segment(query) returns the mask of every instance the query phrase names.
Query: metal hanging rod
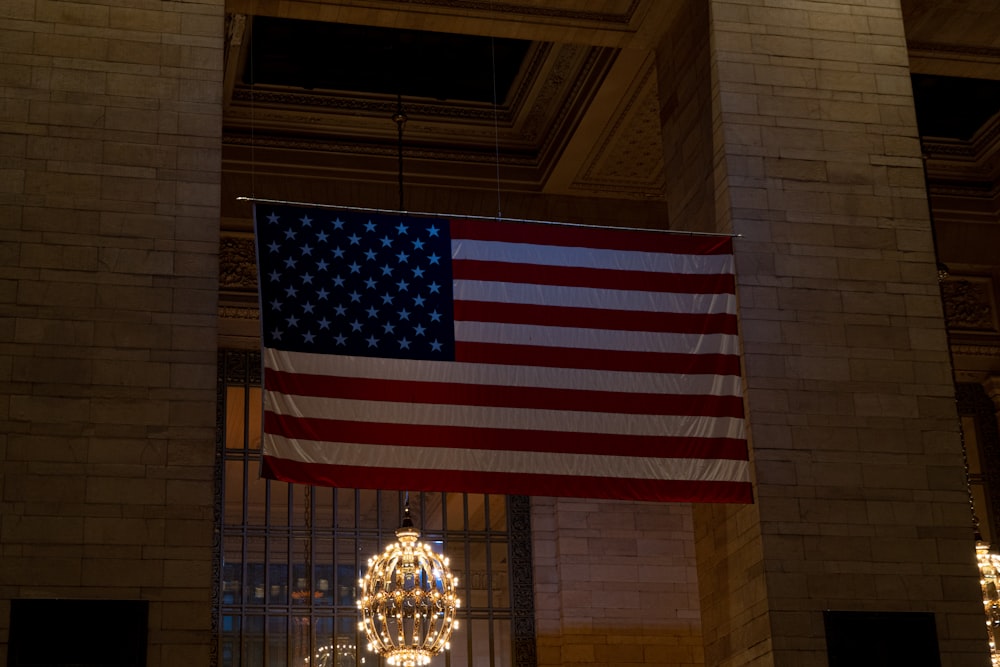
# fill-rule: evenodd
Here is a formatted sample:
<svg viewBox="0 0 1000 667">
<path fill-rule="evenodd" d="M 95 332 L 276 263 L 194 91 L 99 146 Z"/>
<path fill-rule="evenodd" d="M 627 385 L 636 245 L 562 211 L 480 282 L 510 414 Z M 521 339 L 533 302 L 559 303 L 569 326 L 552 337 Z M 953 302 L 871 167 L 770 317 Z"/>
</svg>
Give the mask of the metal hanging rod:
<svg viewBox="0 0 1000 667">
<path fill-rule="evenodd" d="M 743 238 L 743 234 L 729 233 L 703 232 L 683 230 L 657 229 L 603 225 L 592 225 L 535 219 L 434 212 L 407 211 L 403 210 L 365 207 L 284 200 L 243 196 L 237 196 L 236 201 L 245 201 L 253 203 L 343 210 L 373 213 L 422 217 L 455 218 L 478 220 L 489 220 L 505 222 L 542 224 L 572 227 L 613 229 L 662 233 L 680 235 Z"/>
</svg>

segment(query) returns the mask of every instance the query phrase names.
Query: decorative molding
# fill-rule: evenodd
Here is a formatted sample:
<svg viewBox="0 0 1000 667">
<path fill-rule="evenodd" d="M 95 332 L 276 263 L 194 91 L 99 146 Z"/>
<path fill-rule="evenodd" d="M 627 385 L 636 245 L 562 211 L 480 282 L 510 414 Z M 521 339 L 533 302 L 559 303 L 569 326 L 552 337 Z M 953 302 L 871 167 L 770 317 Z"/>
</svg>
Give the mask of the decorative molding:
<svg viewBox="0 0 1000 667">
<path fill-rule="evenodd" d="M 927 154 L 929 159 L 942 159 L 949 158 L 970 161 L 983 161 L 988 157 L 996 153 L 997 148 L 1000 143 L 1000 114 L 994 116 L 989 120 L 967 141 L 959 139 L 949 138 L 923 137 L 922 142 L 923 149 Z"/>
<path fill-rule="evenodd" d="M 499 3 L 488 0 L 407 0 L 407 4 L 414 6 L 420 5 L 432 9 L 442 9 L 459 14 L 480 13 L 488 16 L 503 15 L 504 20 L 518 20 L 518 16 L 528 19 L 549 19 L 605 25 L 609 24 L 623 26 L 629 25 L 633 19 L 637 10 L 641 4 L 641 0 L 631 0 L 623 11 L 618 13 L 594 11 L 586 11 L 581 7 L 594 5 L 592 0 L 584 0 L 579 3 L 580 8 L 559 8 L 540 3 L 523 4 L 510 2 Z M 399 5 L 399 2 L 386 4 Z"/>
<path fill-rule="evenodd" d="M 261 382 L 261 352 L 230 349 L 220 350 L 220 377 L 223 385 L 243 385 L 258 386 Z M 225 423 L 220 423 L 219 428 L 223 427 Z"/>
<path fill-rule="evenodd" d="M 919 52 L 932 53 L 936 52 L 980 58 L 986 58 L 1000 60 L 1000 48 L 981 46 L 975 46 L 911 40 L 907 40 L 907 49 L 911 52 Z"/>
<path fill-rule="evenodd" d="M 255 135 L 234 135 L 228 134 L 224 137 L 223 144 L 229 146 L 245 146 L 251 148 L 268 148 L 313 151 L 351 155 L 364 155 L 391 158 L 395 167 L 398 148 L 391 146 L 366 143 L 346 143 L 332 140 L 328 141 L 313 137 L 308 139 L 270 136 Z M 405 150 L 405 158 L 410 159 L 418 158 L 452 163 L 457 161 L 487 164 L 500 163 L 510 166 L 534 167 L 537 160 L 532 156 L 489 153 L 485 151 L 471 151 L 436 149 L 408 146 Z"/>
<path fill-rule="evenodd" d="M 526 496 L 507 496 L 507 506 L 509 538 L 509 551 L 512 621 L 513 667 L 537 667 L 537 660 L 533 573 L 532 542 L 530 519 L 530 498 Z"/>
<path fill-rule="evenodd" d="M 554 117 L 565 111 L 565 105 L 558 102 L 567 98 L 567 91 L 580 81 L 593 66 L 593 49 L 575 45 L 567 45 L 558 50 L 541 88 L 532 98 L 532 105 L 525 120 L 520 128 L 521 133 L 529 142 L 536 143 L 540 136 L 545 137 L 552 126 Z M 580 63 L 583 59 L 582 70 Z"/>
<path fill-rule="evenodd" d="M 981 127 L 969 141 L 928 137 L 922 138 L 922 147 L 926 157 L 928 188 L 930 194 L 940 196 L 945 195 L 979 199 L 996 200 L 1000 194 L 1000 114 L 997 114 Z"/>
<path fill-rule="evenodd" d="M 978 344 L 956 344 L 950 346 L 952 353 L 956 355 L 971 356 L 1000 357 L 1000 345 Z"/>
<path fill-rule="evenodd" d="M 254 320 L 259 319 L 259 308 L 253 307 L 220 306 L 218 310 L 218 317 L 225 319 Z"/>
<path fill-rule="evenodd" d="M 615 114 L 616 121 L 606 131 L 587 161 L 587 168 L 571 187 L 593 191 L 628 192 L 644 196 L 653 192 L 662 193 L 665 187 L 665 165 L 659 113 L 659 104 L 654 65 L 650 63 L 637 85 Z"/>
<path fill-rule="evenodd" d="M 930 193 L 938 195 L 967 196 L 973 196 L 977 198 L 989 197 L 991 198 L 1000 193 L 1000 185 L 985 181 L 967 181 L 960 183 L 949 183 L 945 185 L 938 183 L 933 184 L 929 187 Z"/>
<path fill-rule="evenodd" d="M 385 98 L 364 97 L 356 95 L 347 96 L 335 93 L 325 94 L 282 88 L 269 89 L 262 85 L 252 87 L 241 84 L 233 90 L 232 100 L 254 107 L 254 115 L 257 120 L 268 117 L 261 114 L 263 109 L 314 109 L 322 112 L 339 111 L 356 116 L 360 115 L 390 120 L 396 108 L 396 101 Z M 437 104 L 407 101 L 404 108 L 411 119 L 432 118 L 462 119 L 480 122 L 492 122 L 495 117 L 506 123 L 510 123 L 509 109 L 489 106 L 441 103 Z M 325 122 L 322 117 L 298 115 L 297 121 Z M 270 114 L 270 118 L 291 119 L 289 114 Z"/>
<path fill-rule="evenodd" d="M 227 37 L 226 42 L 229 48 L 242 45 L 246 27 L 247 19 L 247 15 L 239 13 L 226 15 L 226 33 Z"/>
<path fill-rule="evenodd" d="M 560 152 L 564 149 L 612 66 L 618 50 L 610 48 L 590 48 L 580 54 L 584 59 L 584 63 L 572 80 L 568 90 L 557 105 L 543 134 L 540 152 L 546 171 L 552 168 Z"/>
</svg>

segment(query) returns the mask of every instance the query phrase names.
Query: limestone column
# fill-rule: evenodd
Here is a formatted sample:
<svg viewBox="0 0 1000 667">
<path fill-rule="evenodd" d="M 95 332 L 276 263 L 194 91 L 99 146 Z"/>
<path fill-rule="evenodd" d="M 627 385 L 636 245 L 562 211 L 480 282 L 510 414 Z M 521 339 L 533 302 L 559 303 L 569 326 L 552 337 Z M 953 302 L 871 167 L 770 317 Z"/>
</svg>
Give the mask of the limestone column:
<svg viewBox="0 0 1000 667">
<path fill-rule="evenodd" d="M 827 666 L 823 610 L 932 612 L 943 666 L 986 665 L 987 651 L 959 433 L 909 75 L 899 0 L 828 2 L 744 0 L 689 0 L 682 28 L 662 40 L 658 60 L 672 227 L 738 233 L 735 248 L 755 502 L 748 506 L 696 506 L 695 526 L 706 665 Z"/>
<path fill-rule="evenodd" d="M 14 600 L 83 598 L 144 601 L 148 607 L 146 665 L 210 665 L 215 639 L 211 629 L 219 216 L 221 168 L 223 1 L 3 0 L 0 4 L 0 352 L 0 661 L 5 661 Z M 59 642 L 59 626 L 79 619 L 53 618 L 53 642 Z"/>
</svg>

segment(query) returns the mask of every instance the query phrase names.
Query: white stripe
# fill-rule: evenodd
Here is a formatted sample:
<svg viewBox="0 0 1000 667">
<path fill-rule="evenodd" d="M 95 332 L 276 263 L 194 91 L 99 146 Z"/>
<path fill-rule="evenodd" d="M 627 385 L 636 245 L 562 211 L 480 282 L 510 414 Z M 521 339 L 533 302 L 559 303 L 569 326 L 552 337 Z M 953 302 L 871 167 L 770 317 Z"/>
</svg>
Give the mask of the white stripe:
<svg viewBox="0 0 1000 667">
<path fill-rule="evenodd" d="M 739 349 L 737 336 L 724 334 L 686 334 L 643 332 L 541 326 L 531 325 L 456 321 L 454 325 L 456 342 L 472 342 L 527 345 L 557 348 L 630 351 L 663 353 L 670 352 L 689 354 L 717 354 L 736 355 Z"/>
<path fill-rule="evenodd" d="M 268 390 L 265 399 L 266 408 L 278 414 L 298 417 L 395 424 L 411 424 L 493 429 L 534 430 L 560 432 L 703 438 L 744 438 L 744 422 L 742 418 L 665 415 L 641 415 L 563 410 L 372 401 L 288 395 Z"/>
<path fill-rule="evenodd" d="M 699 314 L 736 313 L 735 296 L 728 294 L 694 294 L 561 286 L 469 280 L 453 280 L 453 292 L 455 301 L 476 301 L 527 304 L 665 313 Z"/>
<path fill-rule="evenodd" d="M 468 384 L 662 394 L 677 394 L 719 396 L 740 396 L 742 392 L 740 376 L 697 374 L 673 374 L 553 368 L 491 364 L 359 357 L 282 351 L 268 348 L 264 350 L 265 367 L 312 375 L 337 376 L 391 380 L 437 382 Z"/>
<path fill-rule="evenodd" d="M 299 462 L 380 468 L 397 468 L 405 466 L 414 470 L 454 470 L 501 473 L 537 473 L 608 478 L 698 481 L 749 482 L 749 464 L 745 461 L 677 458 L 631 457 L 540 452 L 399 446 L 377 446 L 348 443 L 318 443 L 314 441 L 289 439 L 277 436 L 266 436 L 266 451 L 270 455 Z"/>
<path fill-rule="evenodd" d="M 457 239 L 452 238 L 452 259 L 491 261 L 557 266 L 669 273 L 712 275 L 733 273 L 732 255 L 677 254 L 578 247 L 552 246 L 522 243 Z"/>
</svg>

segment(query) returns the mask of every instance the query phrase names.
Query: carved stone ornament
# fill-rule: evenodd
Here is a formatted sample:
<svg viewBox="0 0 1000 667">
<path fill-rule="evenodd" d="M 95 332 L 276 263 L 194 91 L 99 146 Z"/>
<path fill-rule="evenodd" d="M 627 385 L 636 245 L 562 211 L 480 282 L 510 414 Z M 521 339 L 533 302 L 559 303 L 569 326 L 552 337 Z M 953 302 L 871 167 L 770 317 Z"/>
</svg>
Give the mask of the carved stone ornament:
<svg viewBox="0 0 1000 667">
<path fill-rule="evenodd" d="M 572 186 L 577 189 L 613 192 L 641 197 L 655 193 L 662 193 L 665 187 L 665 171 L 657 89 L 654 65 L 649 62 L 639 84 L 623 100 L 618 113 L 618 121 L 612 124 L 588 159 L 586 169 Z"/>
<path fill-rule="evenodd" d="M 991 280 L 987 277 L 967 277 L 947 280 L 941 283 L 942 294 L 947 325 L 951 329 L 992 333 L 998 331 L 995 310 L 995 302 Z"/>
<path fill-rule="evenodd" d="M 223 236 L 220 241 L 219 269 L 220 289 L 257 291 L 256 269 L 256 263 L 253 237 Z"/>
</svg>

